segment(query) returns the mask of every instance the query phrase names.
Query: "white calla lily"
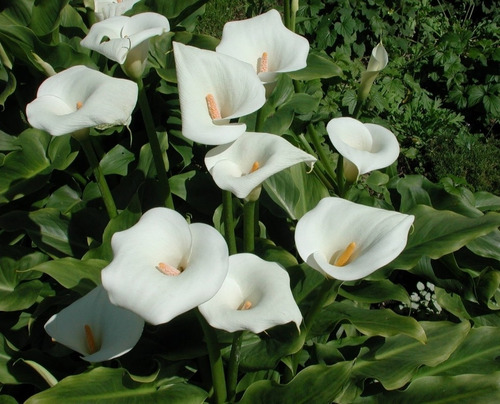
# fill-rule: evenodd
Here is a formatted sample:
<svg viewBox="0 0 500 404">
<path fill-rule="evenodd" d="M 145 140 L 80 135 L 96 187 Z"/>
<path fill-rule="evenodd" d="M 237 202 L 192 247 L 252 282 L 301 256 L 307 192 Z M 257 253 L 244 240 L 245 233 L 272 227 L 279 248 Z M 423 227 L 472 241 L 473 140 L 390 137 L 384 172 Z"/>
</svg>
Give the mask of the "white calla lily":
<svg viewBox="0 0 500 404">
<path fill-rule="evenodd" d="M 306 62 L 309 51 L 309 45 L 308 40 L 285 27 L 278 11 L 271 10 L 265 13 L 246 20 L 227 22 L 224 27 L 220 44 L 216 47 L 216 52 L 226 54 L 251 64 L 263 82 L 268 83 L 276 80 L 278 73 L 295 71 L 306 67 Z"/>
<path fill-rule="evenodd" d="M 200 143 L 210 145 L 217 145 L 229 143 L 233 141 L 246 131 L 246 124 L 230 123 L 230 120 L 247 115 L 259 109 L 265 102 L 265 88 L 250 65 L 228 56 L 214 52 L 174 42 L 173 46 L 175 59 L 182 119 L 182 133 L 187 138 Z"/>
<path fill-rule="evenodd" d="M 118 357 L 130 351 L 136 344 L 140 338 L 144 327 L 144 320 L 139 316 L 126 309 L 118 307 L 110 303 L 107 292 L 102 286 L 98 286 L 90 292 L 50 318 L 45 325 L 46 332 L 56 341 L 82 354 L 82 359 L 91 362 L 100 362 Z"/>
<path fill-rule="evenodd" d="M 135 312 L 153 325 L 164 323 L 210 299 L 218 290 L 227 274 L 228 260 L 228 250 L 225 240 L 215 229 L 205 224 L 198 223 L 188 224 L 180 214 L 173 210 L 165 208 L 154 208 L 145 213 L 136 225 L 127 230 L 115 233 L 112 238 L 113 260 L 101 273 L 103 285 L 108 292 L 112 303 Z"/>
<path fill-rule="evenodd" d="M 295 241 L 298 253 L 306 263 L 326 276 L 344 281 L 357 280 L 367 276 L 396 258 L 405 249 L 409 230 L 414 220 L 414 216 L 361 205 L 336 197 L 329 197 L 321 200 L 317 206 L 302 217 L 297 224 L 295 234 Z"/>
<path fill-rule="evenodd" d="M 139 0 L 94 0 L 94 10 L 97 20 L 100 21 L 113 17 L 122 15 L 127 11 L 131 9 Z"/>
<path fill-rule="evenodd" d="M 125 16 L 118 16 L 101 21 L 93 25 L 85 38 L 80 42 L 82 46 L 101 53 L 109 59 L 118 62 L 128 76 L 134 79 L 140 78 L 144 70 L 149 49 L 149 39 L 155 36 L 170 31 L 170 25 L 168 19 L 162 15 L 156 13 L 148 12 L 135 15 L 131 17 Z"/>
<path fill-rule="evenodd" d="M 376 72 L 380 71 L 387 66 L 388 62 L 388 54 L 384 47 L 381 41 L 372 51 L 367 68 L 367 72 Z"/>
<path fill-rule="evenodd" d="M 360 86 L 358 92 L 358 99 L 362 101 L 366 99 L 370 91 L 372 85 L 375 79 L 383 68 L 385 68 L 388 63 L 388 54 L 381 42 L 372 50 L 372 51 L 366 71 L 362 73 Z"/>
<path fill-rule="evenodd" d="M 336 149 L 344 158 L 344 173 L 347 180 L 351 182 L 356 181 L 358 175 L 364 174 L 370 171 L 387 167 L 397 160 L 400 150 L 398 141 L 394 134 L 386 128 L 376 124 L 364 124 L 357 120 L 347 117 L 333 118 L 327 125 L 327 131 L 330 139 L 333 145 Z"/>
<path fill-rule="evenodd" d="M 205 163 L 216 184 L 222 189 L 230 191 L 239 198 L 246 198 L 251 192 L 268 178 L 282 170 L 302 162 L 312 165 L 317 159 L 306 153 L 279 136 L 267 133 L 260 133 L 246 132 L 231 144 L 218 146 L 208 152 L 205 158 Z"/>
<path fill-rule="evenodd" d="M 229 259 L 229 270 L 226 278 L 222 286 L 212 299 L 199 306 L 199 310 L 211 326 L 231 332 L 248 330 L 258 334 L 274 326 L 294 322 L 299 327 L 302 320 L 302 316 L 290 290 L 290 279 L 288 274 L 278 263 L 265 261 L 255 255 L 246 253 L 231 255 Z"/>
<path fill-rule="evenodd" d="M 138 88 L 134 82 L 124 79 L 114 78 L 84 66 L 74 66 L 46 79 L 39 87 L 36 99 L 27 105 L 26 109 L 27 119 L 33 127 L 44 130 L 55 136 L 73 133 L 82 129 L 96 127 L 100 128 L 117 125 L 128 125 L 131 120 L 131 115 L 137 102 Z"/>
</svg>

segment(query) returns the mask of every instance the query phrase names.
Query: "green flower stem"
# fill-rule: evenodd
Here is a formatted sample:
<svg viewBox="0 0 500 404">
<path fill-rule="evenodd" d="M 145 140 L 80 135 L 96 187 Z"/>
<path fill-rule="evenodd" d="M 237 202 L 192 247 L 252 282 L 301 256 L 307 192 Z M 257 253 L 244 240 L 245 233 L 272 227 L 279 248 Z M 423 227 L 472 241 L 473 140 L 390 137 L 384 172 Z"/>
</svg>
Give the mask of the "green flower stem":
<svg viewBox="0 0 500 404">
<path fill-rule="evenodd" d="M 290 0 L 290 25 L 289 29 L 293 32 L 295 32 L 296 18 L 296 12 L 297 14 L 299 0 Z"/>
<path fill-rule="evenodd" d="M 160 184 L 162 188 L 163 192 L 162 198 L 165 202 L 165 206 L 169 208 L 174 209 L 173 201 L 168 180 L 167 171 L 164 160 L 164 154 L 161 150 L 159 141 L 157 136 L 151 111 L 142 80 L 141 78 L 137 82 L 139 89 L 138 100 L 145 126 L 154 161 L 155 166 Z"/>
<path fill-rule="evenodd" d="M 228 401 L 233 403 L 236 393 L 236 388 L 238 376 L 238 371 L 240 355 L 241 348 L 243 336 L 243 331 L 239 331 L 234 333 L 232 345 L 227 372 L 227 381 Z"/>
<path fill-rule="evenodd" d="M 208 352 L 212 376 L 212 383 L 214 391 L 214 404 L 221 404 L 225 403 L 227 398 L 226 385 L 222 358 L 215 330 L 209 325 L 197 308 L 196 313 L 200 324 L 204 333 Z"/>
<path fill-rule="evenodd" d="M 233 206 L 232 193 L 229 191 L 222 190 L 223 208 L 224 232 L 229 251 L 229 254 L 232 255 L 237 253 L 237 248 L 235 234 L 234 229 Z"/>
<path fill-rule="evenodd" d="M 338 179 L 331 164 L 330 160 L 326 154 L 321 146 L 321 141 L 317 132 L 311 124 L 308 125 L 308 133 L 313 143 L 317 153 L 320 159 L 320 161 L 325 167 L 327 173 L 334 182 L 336 177 L 338 181 Z"/>
<path fill-rule="evenodd" d="M 358 120 L 361 113 L 361 110 L 364 103 L 364 100 L 362 99 L 358 96 L 357 102 L 355 108 L 353 112 L 353 117 Z"/>
<path fill-rule="evenodd" d="M 284 3 L 284 24 L 287 28 L 292 30 L 291 25 L 291 1 L 293 0 L 285 0 Z"/>
<path fill-rule="evenodd" d="M 92 144 L 91 139 L 87 132 L 87 136 L 75 136 L 79 141 L 86 155 L 93 172 L 108 214 L 111 219 L 115 218 L 118 214 L 116 206 L 110 190 L 104 175 L 101 168 L 96 154 Z"/>
<path fill-rule="evenodd" d="M 261 132 L 263 128 L 265 119 L 263 108 L 262 106 L 257 112 L 256 117 L 255 128 L 255 132 Z"/>
<path fill-rule="evenodd" d="M 325 168 L 322 162 L 318 159 L 314 164 L 314 172 L 318 177 L 323 184 L 330 190 L 335 190 L 336 184 L 331 182 L 324 174 Z M 311 154 L 312 156 L 317 157 L 316 153 L 314 151 L 307 140 L 303 134 L 299 134 L 298 138 L 307 153 Z"/>
<path fill-rule="evenodd" d="M 244 218 L 243 227 L 244 227 L 243 248 L 244 252 L 254 252 L 255 248 L 255 229 L 256 217 L 255 210 L 256 212 L 257 201 L 245 201 L 243 209 L 243 220 Z"/>
<path fill-rule="evenodd" d="M 343 156 L 339 154 L 336 170 L 337 181 L 338 189 L 338 193 L 340 197 L 344 197 L 345 193 L 345 184 L 343 168 Z"/>
</svg>

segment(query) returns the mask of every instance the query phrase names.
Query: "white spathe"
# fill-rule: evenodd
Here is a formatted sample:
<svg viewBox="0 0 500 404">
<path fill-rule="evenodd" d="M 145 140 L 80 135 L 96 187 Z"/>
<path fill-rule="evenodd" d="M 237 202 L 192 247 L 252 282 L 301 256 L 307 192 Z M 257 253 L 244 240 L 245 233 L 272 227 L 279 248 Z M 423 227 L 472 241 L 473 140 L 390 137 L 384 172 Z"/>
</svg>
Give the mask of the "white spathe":
<svg viewBox="0 0 500 404">
<path fill-rule="evenodd" d="M 298 253 L 306 263 L 328 277 L 344 281 L 358 280 L 367 276 L 396 258 L 405 249 L 409 230 L 413 223 L 414 216 L 357 204 L 337 197 L 328 197 L 321 200 L 316 207 L 304 215 L 297 223 L 295 234 L 295 241 Z M 341 256 L 351 243 L 356 243 L 353 251 L 346 263 L 342 266 L 336 265 L 337 259 Z"/>
<path fill-rule="evenodd" d="M 162 324 L 210 299 L 219 289 L 227 273 L 228 265 L 228 249 L 224 238 L 214 228 L 202 223 L 188 224 L 181 214 L 167 208 L 153 208 L 145 213 L 135 225 L 128 229 L 114 234 L 111 241 L 114 257 L 111 263 L 101 273 L 102 282 L 114 304 L 128 309 L 143 317 L 146 321 L 154 325 Z M 178 271 L 178 276 L 172 273 Z"/>
<path fill-rule="evenodd" d="M 278 73 L 295 71 L 306 67 L 306 62 L 309 51 L 309 43 L 305 38 L 293 32 L 285 27 L 278 11 L 273 9 L 265 13 L 249 19 L 229 22 L 224 27 L 220 44 L 216 47 L 216 52 L 232 56 L 252 65 L 255 71 L 263 82 L 268 83 L 276 80 Z M 267 62 L 267 69 L 262 67 L 262 56 L 266 52 Z"/>
<path fill-rule="evenodd" d="M 81 65 L 72 67 L 46 79 L 39 87 L 36 99 L 27 105 L 26 112 L 29 123 L 35 128 L 44 130 L 55 136 L 67 134 L 83 129 L 95 127 L 99 128 L 117 125 L 128 125 L 131 120 L 131 115 L 137 102 L 138 90 L 136 83 L 125 79 L 115 78 Z"/>
<path fill-rule="evenodd" d="M 229 270 L 225 281 L 220 289 L 214 297 L 205 303 L 199 306 L 199 310 L 211 326 L 231 332 L 248 330 L 258 334 L 274 326 L 294 322 L 299 327 L 302 320 L 302 316 L 290 290 L 290 279 L 288 273 L 278 263 L 266 261 L 255 255 L 246 253 L 231 255 L 229 259 Z"/>
<path fill-rule="evenodd" d="M 360 86 L 358 90 L 358 100 L 362 102 L 368 97 L 371 88 L 374 81 L 382 69 L 385 68 L 389 61 L 388 54 L 381 42 L 373 48 L 366 71 L 362 72 Z"/>
<path fill-rule="evenodd" d="M 170 30 L 170 25 L 168 19 L 160 14 L 150 12 L 146 12 L 129 17 L 125 16 L 112 17 L 94 24 L 85 38 L 80 42 L 82 46 L 101 53 L 109 59 L 117 62 L 120 64 L 124 64 L 130 52 L 141 45 L 141 52 L 135 51 L 143 57 L 147 54 L 149 44 L 148 40 L 153 37 L 161 34 Z"/>
<path fill-rule="evenodd" d="M 206 166 L 219 188 L 230 191 L 239 198 L 245 198 L 258 186 L 268 178 L 284 169 L 299 163 L 304 162 L 312 166 L 316 158 L 306 153 L 279 136 L 267 133 L 246 132 L 231 144 L 218 146 L 209 151 L 205 158 Z"/>
<path fill-rule="evenodd" d="M 132 8 L 139 0 L 94 0 L 94 10 L 97 20 L 99 21 L 124 14 L 124 13 Z"/>
<path fill-rule="evenodd" d="M 398 141 L 394 134 L 386 128 L 376 124 L 365 124 L 352 118 L 347 117 L 333 118 L 327 125 L 327 131 L 330 139 L 333 145 L 336 149 L 346 160 L 344 160 L 344 169 L 346 177 L 349 181 L 354 182 L 359 175 L 364 174 L 370 171 L 387 167 L 397 160 L 400 150 Z M 348 163 L 353 163 L 354 167 Z"/>
<path fill-rule="evenodd" d="M 173 42 L 175 60 L 182 120 L 182 134 L 187 138 L 199 143 L 210 145 L 226 144 L 232 142 L 245 132 L 247 125 L 240 123 L 230 123 L 230 119 L 235 119 L 249 114 L 259 109 L 265 102 L 265 89 L 258 77 L 250 65 L 229 56 L 207 50 L 185 45 L 177 42 Z M 213 98 L 214 106 L 220 114 L 220 118 L 215 118 L 210 114 L 206 99 L 210 94 Z"/>
<path fill-rule="evenodd" d="M 90 292 L 50 318 L 45 325 L 46 332 L 56 341 L 83 355 L 82 359 L 91 362 L 99 362 L 119 357 L 132 349 L 141 337 L 145 321 L 139 316 L 126 309 L 118 307 L 110 303 L 107 293 L 102 286 L 98 286 Z M 96 352 L 90 352 L 85 326 L 89 327 L 93 335 Z"/>
<path fill-rule="evenodd" d="M 380 71 L 387 66 L 388 62 L 388 54 L 381 41 L 378 45 L 373 48 L 369 61 L 367 68 L 367 71 L 370 72 Z"/>
</svg>

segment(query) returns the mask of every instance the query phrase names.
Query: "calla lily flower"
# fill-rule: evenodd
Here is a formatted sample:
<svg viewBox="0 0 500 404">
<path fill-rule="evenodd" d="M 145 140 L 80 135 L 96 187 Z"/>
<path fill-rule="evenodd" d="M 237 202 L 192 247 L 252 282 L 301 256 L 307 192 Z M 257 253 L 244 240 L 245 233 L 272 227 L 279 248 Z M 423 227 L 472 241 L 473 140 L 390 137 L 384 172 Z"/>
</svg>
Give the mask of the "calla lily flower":
<svg viewBox="0 0 500 404">
<path fill-rule="evenodd" d="M 164 323 L 210 299 L 219 289 L 227 273 L 228 265 L 228 249 L 224 238 L 213 228 L 205 224 L 198 223 L 188 224 L 180 214 L 173 210 L 165 208 L 154 208 L 145 213 L 135 225 L 129 229 L 114 234 L 111 243 L 114 255 L 112 262 L 101 273 L 103 285 L 108 292 L 112 303 L 131 310 L 153 325 Z"/>
<path fill-rule="evenodd" d="M 217 145 L 229 143 L 233 141 L 246 131 L 246 124 L 230 123 L 230 120 L 247 115 L 259 109 L 265 102 L 265 88 L 250 65 L 228 56 L 175 42 L 173 44 L 178 84 L 182 121 L 182 134 L 187 138 L 200 143 L 210 145 Z"/>
<path fill-rule="evenodd" d="M 275 81 L 279 73 L 295 71 L 306 67 L 306 62 L 309 51 L 309 45 L 308 41 L 285 27 L 278 11 L 272 10 L 247 20 L 227 22 L 224 27 L 220 44 L 216 47 L 216 52 L 232 56 L 247 63 L 251 64 L 263 82 L 267 83 Z"/>
<path fill-rule="evenodd" d="M 39 87 L 36 99 L 27 105 L 26 112 L 29 123 L 35 128 L 44 130 L 55 136 L 73 133 L 79 130 L 94 127 L 103 128 L 118 125 L 128 125 L 131 120 L 131 115 L 137 102 L 138 88 L 136 84 L 129 80 L 114 78 L 84 66 L 74 66 L 46 79 Z"/>
<path fill-rule="evenodd" d="M 295 234 L 295 242 L 298 253 L 308 265 L 329 277 L 344 281 L 357 280 L 367 276 L 393 260 L 402 252 L 406 245 L 409 230 L 414 220 L 414 216 L 357 204 L 337 197 L 329 197 L 321 200 L 317 206 L 303 216 L 297 223 Z"/>
<path fill-rule="evenodd" d="M 360 86 L 358 93 L 358 98 L 362 101 L 366 99 L 368 95 L 372 85 L 375 79 L 378 75 L 381 70 L 388 64 L 388 54 L 381 42 L 372 50 L 370 59 L 366 71 L 362 73 L 361 81 Z"/>
<path fill-rule="evenodd" d="M 97 20 L 100 21 L 113 17 L 122 15 L 127 11 L 131 9 L 139 0 L 94 0 L 94 10 Z"/>
<path fill-rule="evenodd" d="M 316 158 L 297 148 L 279 136 L 267 133 L 258 133 L 246 132 L 231 144 L 218 146 L 208 152 L 205 158 L 205 163 L 216 184 L 222 189 L 230 191 L 239 198 L 245 198 L 257 187 L 269 177 L 284 169 L 301 162 L 307 163 L 311 165 L 315 162 Z"/>
<path fill-rule="evenodd" d="M 93 25 L 85 38 L 80 42 L 82 46 L 96 51 L 102 54 L 111 60 L 118 62 L 122 67 L 126 74 L 133 79 L 137 79 L 141 77 L 145 66 L 149 49 L 149 38 L 156 36 L 169 31 L 170 27 L 169 22 L 163 15 L 148 12 L 135 15 L 131 17 L 123 16 L 118 16 L 101 21 Z"/>
<path fill-rule="evenodd" d="M 398 158 L 400 150 L 398 141 L 394 134 L 387 129 L 379 125 L 373 124 L 364 124 L 352 118 L 347 117 L 333 118 L 327 125 L 327 131 L 330 139 L 333 145 L 336 149 L 344 158 L 344 173 L 347 180 L 351 182 L 356 181 L 358 175 L 364 174 L 370 171 L 386 167 L 392 164 Z"/>
<path fill-rule="evenodd" d="M 140 338 L 144 327 L 144 320 L 139 316 L 125 309 L 116 306 L 110 303 L 107 292 L 102 286 L 98 286 L 86 295 L 50 318 L 45 325 L 46 332 L 56 341 L 82 354 L 82 359 L 91 362 L 100 362 L 118 357 L 130 351 L 136 344 Z"/>
<path fill-rule="evenodd" d="M 222 286 L 212 299 L 199 306 L 199 310 L 211 326 L 231 332 L 248 330 L 258 334 L 274 326 L 294 322 L 299 327 L 302 320 L 302 316 L 290 290 L 290 279 L 288 274 L 278 263 L 265 261 L 255 255 L 246 253 L 231 255 L 229 259 L 229 270 L 226 278 Z"/>
</svg>

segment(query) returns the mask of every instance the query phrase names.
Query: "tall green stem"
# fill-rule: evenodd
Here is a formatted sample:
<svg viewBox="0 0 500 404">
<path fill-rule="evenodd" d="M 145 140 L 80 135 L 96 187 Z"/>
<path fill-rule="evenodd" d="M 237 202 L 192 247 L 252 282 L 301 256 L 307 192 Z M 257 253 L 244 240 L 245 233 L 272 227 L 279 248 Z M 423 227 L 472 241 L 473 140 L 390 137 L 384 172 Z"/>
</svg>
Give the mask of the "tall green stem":
<svg viewBox="0 0 500 404">
<path fill-rule="evenodd" d="M 173 209 L 174 207 L 172 196 L 170 190 L 167 173 L 167 168 L 165 167 L 164 154 L 161 150 L 159 141 L 156 132 L 153 118 L 142 80 L 140 77 L 137 81 L 139 91 L 138 100 L 145 126 L 154 161 L 155 166 L 160 184 L 162 188 L 162 198 L 166 207 Z"/>
<path fill-rule="evenodd" d="M 343 156 L 339 154 L 336 171 L 338 188 L 338 193 L 340 197 L 344 197 L 345 191 L 345 186 L 344 173 L 343 164 L 344 166 Z"/>
<path fill-rule="evenodd" d="M 246 201 L 243 208 L 243 220 L 244 220 L 243 224 L 244 228 L 243 246 L 245 252 L 254 252 L 255 248 L 255 231 L 256 217 L 255 212 L 257 204 L 258 199 L 257 201 Z"/>
<path fill-rule="evenodd" d="M 82 136 L 75 136 L 80 142 L 89 162 L 96 180 L 109 217 L 112 219 L 118 215 L 117 209 L 115 203 L 108 185 L 99 163 L 98 159 L 92 144 L 91 139 L 87 131 L 87 134 Z"/>
<path fill-rule="evenodd" d="M 227 381 L 228 401 L 233 402 L 236 392 L 237 379 L 238 373 L 240 353 L 242 343 L 243 335 L 243 331 L 239 331 L 234 334 L 228 367 Z"/>
<path fill-rule="evenodd" d="M 335 183 L 337 176 L 332 166 L 329 158 L 326 154 L 322 146 L 321 145 L 321 141 L 317 132 L 314 128 L 312 124 L 308 124 L 308 133 L 313 143 L 321 162 L 324 166 L 327 172 L 331 179 Z"/>
<path fill-rule="evenodd" d="M 214 404 L 221 404 L 225 403 L 227 398 L 226 385 L 222 358 L 215 330 L 208 324 L 202 314 L 196 309 L 197 316 L 205 336 L 209 358 L 212 376 L 212 383 L 214 390 Z"/>
<path fill-rule="evenodd" d="M 222 190 L 223 205 L 223 209 L 224 231 L 226 241 L 228 245 L 230 255 L 237 253 L 237 248 L 235 234 L 234 229 L 233 206 L 232 193 L 229 191 Z"/>
<path fill-rule="evenodd" d="M 284 25 L 289 29 L 291 29 L 291 0 L 285 0 L 284 3 Z"/>
<path fill-rule="evenodd" d="M 326 171 L 323 163 L 318 159 L 314 164 L 314 172 L 318 177 L 323 184 L 330 190 L 335 189 L 336 184 L 332 185 L 332 183 L 326 177 L 324 173 Z M 307 153 L 311 154 L 313 157 L 318 157 L 303 134 L 299 134 L 298 138 Z"/>
</svg>

